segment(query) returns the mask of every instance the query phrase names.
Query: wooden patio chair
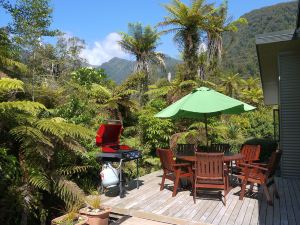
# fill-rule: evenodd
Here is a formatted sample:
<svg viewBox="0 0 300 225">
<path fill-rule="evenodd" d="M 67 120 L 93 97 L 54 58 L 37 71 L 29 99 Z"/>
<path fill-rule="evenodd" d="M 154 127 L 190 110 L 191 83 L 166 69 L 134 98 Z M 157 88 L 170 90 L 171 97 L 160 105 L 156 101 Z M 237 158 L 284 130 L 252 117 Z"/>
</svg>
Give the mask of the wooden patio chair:
<svg viewBox="0 0 300 225">
<path fill-rule="evenodd" d="M 242 155 L 243 153 L 244 158 L 242 163 L 251 163 L 259 160 L 261 150 L 261 146 L 259 145 L 254 145 L 244 144 L 241 149 L 240 152 Z"/>
<path fill-rule="evenodd" d="M 164 188 L 164 184 L 166 178 L 171 180 L 174 181 L 174 186 L 173 190 L 172 197 L 176 196 L 177 192 L 177 189 L 180 184 L 179 182 L 181 178 L 189 178 L 192 184 L 193 182 L 193 174 L 190 163 L 176 163 L 174 159 L 174 156 L 172 150 L 168 149 L 158 149 L 157 151 L 157 155 L 158 155 L 160 159 L 163 172 L 162 180 L 160 188 L 161 192 Z"/>
<path fill-rule="evenodd" d="M 264 193 L 267 199 L 267 201 L 269 205 L 273 205 L 273 202 L 270 195 L 269 191 L 269 187 L 274 184 L 274 189 L 275 197 L 279 199 L 279 196 L 274 178 L 275 172 L 279 164 L 282 153 L 281 151 L 276 151 L 272 153 L 269 161 L 268 164 L 256 163 L 249 164 L 245 163 L 240 164 L 243 168 L 243 172 L 237 177 L 242 180 L 241 181 L 241 187 L 240 198 L 238 199 L 242 200 L 245 194 L 246 189 L 246 185 L 249 183 L 251 184 L 250 189 L 251 192 L 255 183 L 261 185 L 263 188 Z"/>
<path fill-rule="evenodd" d="M 209 152 L 222 153 L 226 153 L 230 151 L 230 145 L 228 144 L 220 143 L 216 144 L 218 143 L 212 143 L 209 148 Z"/>
<path fill-rule="evenodd" d="M 228 192 L 229 183 L 228 182 L 228 172 L 225 164 L 224 163 L 224 153 L 195 153 L 196 157 L 195 168 L 194 182 L 194 186 L 193 195 L 194 203 L 196 203 L 196 194 L 197 188 L 220 189 L 224 190 L 224 205 L 226 205 L 226 196 Z"/>
<path fill-rule="evenodd" d="M 239 160 L 234 163 L 236 163 L 235 166 L 231 166 L 232 170 L 233 170 L 232 172 L 236 174 L 240 174 L 242 172 L 243 168 L 241 165 L 241 163 L 246 163 L 250 164 L 259 160 L 261 150 L 261 146 L 260 145 L 256 145 L 244 144 L 241 148 L 240 153 L 244 156 L 243 160 Z"/>
<path fill-rule="evenodd" d="M 194 144 L 177 144 L 176 152 L 176 156 L 193 156 L 195 155 L 196 145 Z"/>
</svg>

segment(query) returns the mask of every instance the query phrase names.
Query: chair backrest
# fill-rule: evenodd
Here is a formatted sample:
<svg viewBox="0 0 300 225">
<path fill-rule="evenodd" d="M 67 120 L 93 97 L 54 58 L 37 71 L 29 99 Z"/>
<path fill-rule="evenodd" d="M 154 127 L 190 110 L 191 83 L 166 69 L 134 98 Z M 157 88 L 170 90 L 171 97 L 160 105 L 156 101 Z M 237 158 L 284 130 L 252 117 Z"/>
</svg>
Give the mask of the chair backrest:
<svg viewBox="0 0 300 225">
<path fill-rule="evenodd" d="M 182 155 L 189 156 L 193 156 L 195 155 L 196 145 L 192 144 L 177 144 L 176 153 L 177 156 L 184 156 Z"/>
<path fill-rule="evenodd" d="M 175 164 L 175 161 L 173 157 L 173 153 L 171 149 L 157 149 L 157 154 L 160 159 L 161 164 L 162 168 L 163 169 L 168 171 L 173 172 L 174 170 L 173 164 Z"/>
<path fill-rule="evenodd" d="M 218 144 L 215 143 L 211 144 L 209 148 L 209 152 L 221 153 L 225 153 L 229 152 L 230 148 L 230 145 L 228 144 L 220 143 Z"/>
<path fill-rule="evenodd" d="M 252 145 L 246 144 L 242 146 L 240 153 L 243 154 L 244 158 L 243 160 L 248 162 L 252 162 L 258 160 L 259 160 L 260 153 L 261 149 L 261 146 L 259 145 Z"/>
<path fill-rule="evenodd" d="M 271 156 L 269 160 L 268 166 L 267 167 L 269 171 L 269 176 L 273 176 L 274 175 L 277 168 L 280 162 L 281 157 L 282 153 L 283 152 L 279 150 L 275 150 L 277 151 L 272 152 Z"/>
<path fill-rule="evenodd" d="M 200 153 L 196 152 L 195 155 L 196 155 L 195 170 L 195 177 L 198 178 L 202 179 L 211 180 L 223 179 L 224 177 L 224 153 Z"/>
</svg>

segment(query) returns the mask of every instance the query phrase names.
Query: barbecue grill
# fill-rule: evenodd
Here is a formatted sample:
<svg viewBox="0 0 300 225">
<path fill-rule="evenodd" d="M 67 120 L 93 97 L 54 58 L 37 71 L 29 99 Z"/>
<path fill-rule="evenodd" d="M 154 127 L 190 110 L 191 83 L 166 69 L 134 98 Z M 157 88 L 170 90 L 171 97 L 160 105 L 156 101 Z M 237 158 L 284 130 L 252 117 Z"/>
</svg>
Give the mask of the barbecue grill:
<svg viewBox="0 0 300 225">
<path fill-rule="evenodd" d="M 122 167 L 125 162 L 136 160 L 136 168 L 137 174 L 136 185 L 139 189 L 139 180 L 138 182 L 139 174 L 139 158 L 141 158 L 141 153 L 137 150 L 130 147 L 126 145 L 120 145 L 120 138 L 123 128 L 120 122 L 116 124 L 101 124 L 97 132 L 96 139 L 96 145 L 101 148 L 101 152 L 96 156 L 103 162 L 119 162 L 119 194 L 121 198 L 125 196 L 124 189 L 124 181 L 122 173 Z"/>
</svg>

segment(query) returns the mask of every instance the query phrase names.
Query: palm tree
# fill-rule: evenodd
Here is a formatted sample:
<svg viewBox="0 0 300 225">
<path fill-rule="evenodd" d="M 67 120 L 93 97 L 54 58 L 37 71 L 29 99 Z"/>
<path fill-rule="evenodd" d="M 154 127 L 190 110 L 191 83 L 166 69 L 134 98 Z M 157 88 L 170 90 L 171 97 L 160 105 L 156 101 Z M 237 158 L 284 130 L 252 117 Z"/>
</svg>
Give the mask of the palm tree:
<svg viewBox="0 0 300 225">
<path fill-rule="evenodd" d="M 144 27 L 139 23 L 129 23 L 128 28 L 128 33 L 120 33 L 122 38 L 122 39 L 119 43 L 122 49 L 131 54 L 135 56 L 136 60 L 135 72 L 142 72 L 144 76 L 141 80 L 140 87 L 141 94 L 140 97 L 140 102 L 143 106 L 147 100 L 147 97 L 143 94 L 148 91 L 149 80 L 150 70 L 150 65 L 155 64 L 160 65 L 164 67 L 164 55 L 155 51 L 158 45 L 158 41 L 160 37 L 157 31 L 149 26 Z"/>
<path fill-rule="evenodd" d="M 223 47 L 223 42 L 222 38 L 224 33 L 227 32 L 237 32 L 238 30 L 238 24 L 246 24 L 247 22 L 248 21 L 244 18 L 240 18 L 237 20 L 231 22 L 229 17 L 228 19 L 228 1 L 224 0 L 220 7 L 219 7 L 208 17 L 210 26 L 207 26 L 207 38 L 208 56 L 208 60 L 211 62 L 215 60 L 216 60 L 215 63 L 219 63 L 221 59 Z"/>
<path fill-rule="evenodd" d="M 201 42 L 201 32 L 207 30 L 208 22 L 208 16 L 212 10 L 212 6 L 205 4 L 205 0 L 192 0 L 191 6 L 188 6 L 179 0 L 173 0 L 171 4 L 164 5 L 165 9 L 168 11 L 169 15 L 165 17 L 164 21 L 159 23 L 158 26 L 166 27 L 167 26 L 171 26 L 171 28 L 163 31 L 163 33 L 175 33 L 174 39 L 176 43 L 178 43 L 179 47 L 183 49 L 183 59 L 185 63 L 185 75 L 182 80 L 194 80 L 196 76 L 198 68 L 197 66 L 198 62 L 198 56 L 199 46 Z"/>
</svg>

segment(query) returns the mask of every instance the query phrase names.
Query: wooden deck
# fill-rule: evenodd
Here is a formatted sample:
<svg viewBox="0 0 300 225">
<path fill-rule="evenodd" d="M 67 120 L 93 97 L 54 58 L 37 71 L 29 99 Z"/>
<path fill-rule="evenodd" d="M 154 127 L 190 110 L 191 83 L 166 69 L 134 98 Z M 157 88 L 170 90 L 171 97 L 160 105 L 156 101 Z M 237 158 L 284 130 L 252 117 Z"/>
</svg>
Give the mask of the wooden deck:
<svg viewBox="0 0 300 225">
<path fill-rule="evenodd" d="M 179 191 L 176 197 L 171 197 L 173 184 L 166 180 L 169 187 L 159 191 L 161 179 L 161 171 L 157 171 L 140 178 L 141 184 L 139 189 L 135 189 L 135 183 L 132 182 L 128 184 L 126 197 L 121 199 L 116 195 L 115 190 L 111 190 L 101 197 L 104 205 L 113 207 L 113 212 L 166 223 L 188 225 L 204 224 L 237 225 L 300 225 L 300 180 L 290 180 L 278 178 L 276 180 L 280 195 L 280 199 L 276 199 L 273 195 L 274 202 L 274 206 L 268 206 L 263 195 L 256 192 L 250 196 L 245 197 L 243 201 L 239 201 L 239 195 L 240 187 L 233 188 L 227 196 L 227 203 L 226 208 L 216 195 L 207 195 L 208 193 L 199 192 L 196 204 L 194 204 L 190 191 L 186 190 Z"/>
</svg>

